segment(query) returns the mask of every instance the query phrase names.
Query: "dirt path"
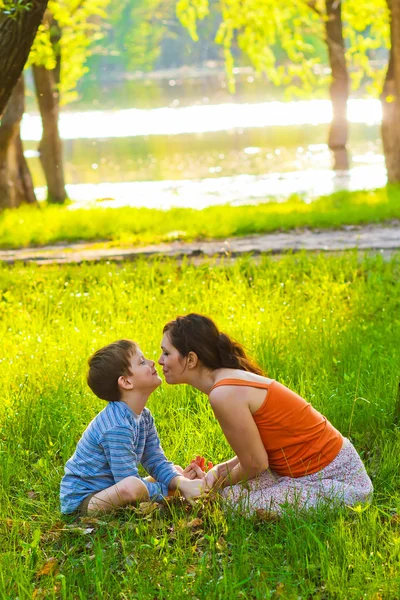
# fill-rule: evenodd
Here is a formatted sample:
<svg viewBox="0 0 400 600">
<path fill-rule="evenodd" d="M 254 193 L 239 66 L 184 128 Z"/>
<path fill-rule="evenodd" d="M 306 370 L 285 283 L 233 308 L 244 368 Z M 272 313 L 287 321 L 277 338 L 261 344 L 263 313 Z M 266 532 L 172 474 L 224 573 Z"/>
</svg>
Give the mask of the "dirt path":
<svg viewBox="0 0 400 600">
<path fill-rule="evenodd" d="M 0 250 L 0 262 L 12 264 L 18 262 L 32 262 L 40 265 L 56 263 L 56 264 L 90 262 L 106 260 L 114 261 L 131 260 L 137 257 L 157 255 L 176 258 L 189 257 L 204 257 L 228 255 L 235 256 L 247 253 L 259 254 L 265 252 L 277 254 L 291 250 L 326 251 L 340 251 L 356 248 L 362 250 L 389 251 L 400 249 L 400 223 L 393 223 L 386 226 L 348 226 L 335 230 L 297 230 L 284 233 L 274 233 L 219 240 L 186 243 L 177 241 L 143 247 L 111 248 L 106 245 L 81 243 L 12 250 Z"/>
</svg>

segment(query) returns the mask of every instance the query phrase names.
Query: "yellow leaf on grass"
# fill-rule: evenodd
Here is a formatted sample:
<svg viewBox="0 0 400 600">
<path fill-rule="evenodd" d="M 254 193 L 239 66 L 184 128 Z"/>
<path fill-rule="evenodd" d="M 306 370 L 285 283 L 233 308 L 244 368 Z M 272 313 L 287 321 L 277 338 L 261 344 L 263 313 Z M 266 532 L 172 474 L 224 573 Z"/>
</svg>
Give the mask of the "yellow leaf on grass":
<svg viewBox="0 0 400 600">
<path fill-rule="evenodd" d="M 195 518 L 186 523 L 186 527 L 189 528 L 195 528 L 200 526 L 203 524 L 203 520 L 200 518 Z"/>
<path fill-rule="evenodd" d="M 107 524 L 107 522 L 90 516 L 85 516 L 87 517 L 81 517 L 80 519 L 80 523 L 87 525 L 103 525 Z"/>
<path fill-rule="evenodd" d="M 400 525 L 400 515 L 396 514 L 392 515 L 392 516 L 390 521 L 391 525 Z"/>
<path fill-rule="evenodd" d="M 256 515 L 258 519 L 258 520 L 268 522 L 274 522 L 278 520 L 279 519 L 279 515 L 275 512 L 264 509 L 256 509 Z"/>
<path fill-rule="evenodd" d="M 160 504 L 159 504 L 155 502 L 142 502 L 139 504 L 138 511 L 143 515 L 147 515 L 152 513 L 156 510 L 160 508 Z"/>
<path fill-rule="evenodd" d="M 56 571 L 58 567 L 58 563 L 56 558 L 54 557 L 50 557 L 42 567 L 36 574 L 36 576 L 40 576 L 49 575 L 53 574 Z"/>
<path fill-rule="evenodd" d="M 284 592 L 285 585 L 281 582 L 278 582 L 278 583 L 275 590 L 274 597 L 281 597 Z"/>
</svg>

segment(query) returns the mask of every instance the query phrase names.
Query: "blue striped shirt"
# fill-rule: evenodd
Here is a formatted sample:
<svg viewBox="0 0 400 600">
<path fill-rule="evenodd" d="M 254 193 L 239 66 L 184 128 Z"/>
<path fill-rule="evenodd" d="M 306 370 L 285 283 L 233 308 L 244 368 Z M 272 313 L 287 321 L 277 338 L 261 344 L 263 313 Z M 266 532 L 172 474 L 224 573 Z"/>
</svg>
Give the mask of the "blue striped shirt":
<svg viewBox="0 0 400 600">
<path fill-rule="evenodd" d="M 167 460 L 161 446 L 152 415 L 148 408 L 144 408 L 140 415 L 135 414 L 123 401 L 109 403 L 91 422 L 78 442 L 75 452 L 65 465 L 65 472 L 60 488 L 61 512 L 67 514 L 76 510 L 87 495 L 107 488 L 130 476 L 138 477 L 146 485 L 151 500 L 160 500 L 167 496 L 170 481 L 179 474 L 175 469 L 172 462 Z M 157 482 L 148 482 L 139 476 L 137 466 L 139 462 Z"/>
</svg>

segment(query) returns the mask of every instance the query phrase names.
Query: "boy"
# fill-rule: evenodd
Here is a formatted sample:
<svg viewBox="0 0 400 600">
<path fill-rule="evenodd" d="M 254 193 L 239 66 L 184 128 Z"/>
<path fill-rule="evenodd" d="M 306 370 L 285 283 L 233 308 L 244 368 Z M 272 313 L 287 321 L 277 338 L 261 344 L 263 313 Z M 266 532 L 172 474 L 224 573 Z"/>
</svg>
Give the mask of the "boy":
<svg viewBox="0 0 400 600">
<path fill-rule="evenodd" d="M 167 460 L 162 450 L 151 413 L 145 406 L 150 395 L 161 383 L 154 361 L 145 358 L 138 345 L 130 340 L 120 340 L 96 351 L 89 360 L 88 385 L 99 398 L 108 401 L 108 405 L 93 419 L 78 442 L 75 452 L 66 464 L 60 490 L 61 510 L 63 514 L 76 513 L 82 516 L 89 514 L 105 512 L 140 501 L 154 500 L 159 501 L 164 499 L 170 490 L 178 490 L 189 501 L 203 492 L 205 485 L 203 480 L 191 480 L 184 477 L 171 462 Z M 151 477 L 143 478 L 139 476 L 137 466 L 140 462 Z"/>
</svg>

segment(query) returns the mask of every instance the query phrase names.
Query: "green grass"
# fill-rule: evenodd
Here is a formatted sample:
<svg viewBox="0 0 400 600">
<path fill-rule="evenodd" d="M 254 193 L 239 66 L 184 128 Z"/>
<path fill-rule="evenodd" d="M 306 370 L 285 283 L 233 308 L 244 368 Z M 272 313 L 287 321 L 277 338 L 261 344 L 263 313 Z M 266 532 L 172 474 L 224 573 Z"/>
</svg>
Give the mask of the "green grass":
<svg viewBox="0 0 400 600">
<path fill-rule="evenodd" d="M 284 202 L 272 202 L 264 204 L 233 207 L 225 206 L 212 207 L 199 211 L 191 209 L 172 209 L 168 211 L 148 209 L 123 208 L 115 209 L 101 207 L 101 202 L 96 208 L 70 210 L 66 207 L 44 206 L 40 208 L 22 207 L 17 210 L 7 210 L 0 214 L 0 248 L 13 248 L 51 244 L 59 242 L 94 241 L 107 241 L 117 245 L 143 245 L 178 239 L 188 241 L 196 239 L 223 238 L 291 229 L 296 227 L 333 228 L 348 224 L 380 223 L 392 219 L 400 219 L 400 187 L 372 191 L 350 192 L 339 192 L 308 203 L 295 196 Z"/>
<path fill-rule="evenodd" d="M 2 395 L 0 414 L 0 598 L 105 599 L 203 598 L 234 599 L 397 599 L 400 594 L 400 523 L 393 515 L 400 512 L 400 431 L 393 421 L 400 367 L 400 253 L 387 262 L 381 257 L 347 253 L 341 256 L 288 255 L 278 260 L 265 257 L 257 265 L 246 257 L 228 266 L 207 263 L 200 266 L 154 261 L 120 265 L 108 264 L 54 267 L 17 266 L 0 268 L 0 380 Z M 163 323 L 176 315 L 195 310 L 214 316 L 221 327 L 243 342 L 269 373 L 313 402 L 356 445 L 374 482 L 375 493 L 372 506 L 296 515 L 289 513 L 277 522 L 266 522 L 227 513 L 218 504 L 190 509 L 175 504 L 147 515 L 129 509 L 108 517 L 73 522 L 59 515 L 58 491 L 64 465 L 89 421 L 104 405 L 85 386 L 86 359 L 93 350 L 122 336 L 137 339 L 147 355 L 157 357 Z M 216 463 L 231 456 L 205 396 L 187 386 L 162 386 L 149 400 L 167 456 L 184 466 L 197 452 Z M 202 518 L 196 527 L 189 524 L 194 517 Z"/>
</svg>

